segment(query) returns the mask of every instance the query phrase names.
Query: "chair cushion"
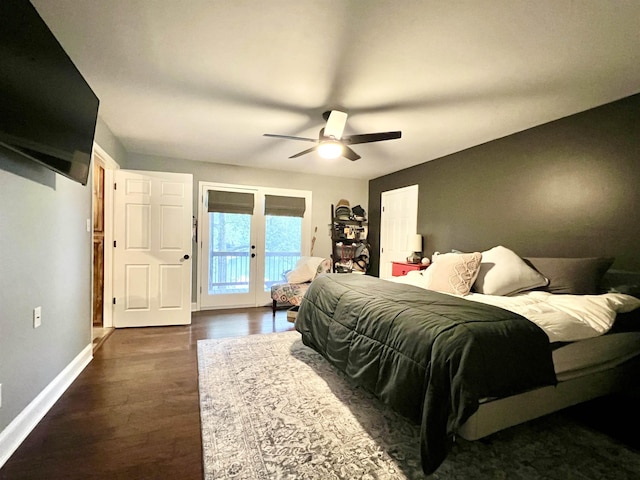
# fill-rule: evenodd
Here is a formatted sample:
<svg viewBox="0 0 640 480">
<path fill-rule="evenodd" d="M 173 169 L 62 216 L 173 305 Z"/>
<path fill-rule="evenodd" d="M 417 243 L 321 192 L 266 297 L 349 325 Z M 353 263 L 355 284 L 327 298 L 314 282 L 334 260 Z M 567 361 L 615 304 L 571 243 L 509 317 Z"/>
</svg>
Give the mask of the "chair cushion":
<svg viewBox="0 0 640 480">
<path fill-rule="evenodd" d="M 309 287 L 310 282 L 306 283 L 292 284 L 287 283 L 275 284 L 271 286 L 271 298 L 279 303 L 288 303 L 292 305 L 300 305 L 302 298 Z"/>
<path fill-rule="evenodd" d="M 296 269 L 305 273 L 303 276 L 293 276 L 287 275 L 288 280 L 296 279 L 300 280 L 304 277 L 305 281 L 299 281 L 275 284 L 271 286 L 271 298 L 278 303 L 286 303 L 296 306 L 300 305 L 301 300 L 308 288 L 312 280 L 317 276 L 324 273 L 330 273 L 332 269 L 332 262 L 331 258 L 314 257 L 303 257 L 297 262 Z"/>
</svg>

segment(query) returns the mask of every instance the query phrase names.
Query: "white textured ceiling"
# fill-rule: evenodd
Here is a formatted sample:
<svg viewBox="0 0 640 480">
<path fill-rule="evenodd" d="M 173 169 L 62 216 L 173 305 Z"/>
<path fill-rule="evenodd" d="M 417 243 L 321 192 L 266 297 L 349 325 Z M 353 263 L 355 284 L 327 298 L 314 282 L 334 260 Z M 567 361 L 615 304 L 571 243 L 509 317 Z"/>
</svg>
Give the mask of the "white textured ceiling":
<svg viewBox="0 0 640 480">
<path fill-rule="evenodd" d="M 443 1 L 421 0 L 31 0 L 100 99 L 100 116 L 129 152 L 202 161 L 370 179 L 640 92 L 640 0 L 545 0 Z M 263 132 L 316 138 L 323 124 L 322 111 L 339 108 L 349 113 L 345 135 L 401 129 L 402 139 L 352 146 L 363 158 L 355 163 L 345 159 L 323 160 L 314 153 L 290 160 L 286 157 L 310 147 L 309 143 L 263 137 Z"/>
</svg>

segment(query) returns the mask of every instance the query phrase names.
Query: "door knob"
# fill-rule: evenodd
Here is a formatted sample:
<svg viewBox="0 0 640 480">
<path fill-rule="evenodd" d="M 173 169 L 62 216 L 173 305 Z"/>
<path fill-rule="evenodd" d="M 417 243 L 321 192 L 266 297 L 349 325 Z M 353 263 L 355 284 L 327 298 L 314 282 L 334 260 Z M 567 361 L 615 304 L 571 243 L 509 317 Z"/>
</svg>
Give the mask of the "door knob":
<svg viewBox="0 0 640 480">
<path fill-rule="evenodd" d="M 191 257 L 187 254 L 185 254 L 183 258 L 186 260 L 187 260 Z"/>
</svg>

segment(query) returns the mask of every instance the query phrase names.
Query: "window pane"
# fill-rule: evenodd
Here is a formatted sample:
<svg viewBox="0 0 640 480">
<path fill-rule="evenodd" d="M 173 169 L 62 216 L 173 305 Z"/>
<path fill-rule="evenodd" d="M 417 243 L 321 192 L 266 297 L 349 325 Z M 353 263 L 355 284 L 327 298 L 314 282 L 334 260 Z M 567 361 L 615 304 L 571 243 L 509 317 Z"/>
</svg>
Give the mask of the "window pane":
<svg viewBox="0 0 640 480">
<path fill-rule="evenodd" d="M 210 240 L 209 249 L 209 279 L 208 290 L 210 295 L 220 294 L 245 293 L 249 292 L 250 270 L 250 238 L 251 215 L 245 214 L 209 212 L 210 228 L 209 236 Z"/>
<path fill-rule="evenodd" d="M 298 217 L 293 217 L 265 215 L 265 280 L 264 285 L 265 291 L 269 291 L 272 285 L 283 281 L 285 272 L 294 268 L 295 264 L 300 258 L 302 254 L 302 218 Z"/>
</svg>

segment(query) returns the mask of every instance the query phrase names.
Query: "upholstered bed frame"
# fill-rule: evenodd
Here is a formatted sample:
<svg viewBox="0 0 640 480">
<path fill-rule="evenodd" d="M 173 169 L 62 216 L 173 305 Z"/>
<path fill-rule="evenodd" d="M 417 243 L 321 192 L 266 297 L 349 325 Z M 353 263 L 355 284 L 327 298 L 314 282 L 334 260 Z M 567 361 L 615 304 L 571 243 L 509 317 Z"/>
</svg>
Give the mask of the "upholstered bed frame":
<svg viewBox="0 0 640 480">
<path fill-rule="evenodd" d="M 504 429 L 583 402 L 607 395 L 627 390 L 630 385 L 637 385 L 640 372 L 640 354 L 633 354 L 633 348 L 626 353 L 621 353 L 619 357 L 584 369 L 581 373 L 569 374 L 559 372 L 557 385 L 540 388 L 509 397 L 496 399 L 487 399 L 481 403 L 478 410 L 459 428 L 458 433 L 462 438 L 469 440 L 477 440 Z M 640 273 L 611 270 L 604 275 L 601 284 L 601 291 L 615 291 L 640 297 Z M 611 335 L 627 334 L 628 343 L 635 345 L 636 353 L 640 348 L 640 314 L 636 313 L 625 319 L 626 323 Z M 586 344 L 587 349 L 593 346 Z M 599 338 L 592 341 L 598 342 Z"/>
<path fill-rule="evenodd" d="M 555 386 L 547 386 L 509 397 L 483 401 L 478 409 L 461 427 L 457 432 L 461 437 L 468 440 L 477 440 L 504 429 L 592 399 L 622 391 L 630 385 L 636 384 L 640 370 L 640 355 L 617 366 L 561 381 Z"/>
</svg>

